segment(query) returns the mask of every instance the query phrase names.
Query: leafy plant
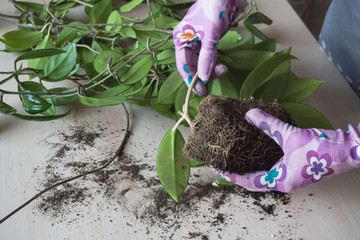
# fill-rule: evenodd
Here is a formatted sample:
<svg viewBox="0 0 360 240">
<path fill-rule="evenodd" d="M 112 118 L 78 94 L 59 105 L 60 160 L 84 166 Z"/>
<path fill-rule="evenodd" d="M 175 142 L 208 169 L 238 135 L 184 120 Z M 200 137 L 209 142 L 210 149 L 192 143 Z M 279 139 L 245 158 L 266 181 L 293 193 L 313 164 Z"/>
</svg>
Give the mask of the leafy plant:
<svg viewBox="0 0 360 240">
<path fill-rule="evenodd" d="M 87 106 L 103 106 L 116 105 L 127 102 L 144 106 L 149 105 L 164 116 L 178 121 L 175 127 L 168 131 L 159 147 L 157 158 L 157 171 L 161 182 L 169 194 L 177 201 L 188 184 L 190 166 L 202 165 L 195 160 L 184 159 L 182 152 L 184 141 L 178 127 L 185 119 L 188 126 L 196 113 L 196 107 L 203 98 L 195 95 L 188 89 L 176 69 L 172 30 L 182 18 L 183 10 L 191 6 L 194 2 L 181 3 L 154 1 L 132 0 L 116 9 L 112 0 L 79 0 L 73 1 L 55 0 L 47 4 L 18 1 L 12 1 L 19 12 L 18 16 L 0 15 L 0 19 L 17 25 L 18 29 L 4 34 L 0 39 L 5 45 L 4 52 L 16 52 L 20 54 L 15 61 L 13 71 L 7 72 L 8 76 L 0 81 L 0 86 L 9 81 L 16 81 L 17 90 L 0 88 L 0 112 L 24 120 L 46 121 L 63 117 L 71 113 L 71 106 L 76 100 Z M 229 66 L 229 72 L 224 76 L 209 83 L 208 88 L 210 94 L 243 98 L 255 97 L 269 102 L 277 100 L 291 113 L 300 127 L 314 127 L 331 128 L 330 122 L 320 113 L 302 102 L 313 94 L 323 82 L 312 78 L 299 78 L 291 72 L 290 60 L 296 58 L 290 54 L 291 48 L 276 52 L 276 42 L 263 34 L 255 25 L 259 23 L 271 24 L 271 20 L 259 12 L 254 12 L 242 21 L 251 34 L 246 38 L 232 29 L 220 40 L 218 61 Z M 146 2 L 150 15 L 143 19 L 123 16 L 123 12 L 129 12 Z M 69 10 L 79 5 L 83 6 L 88 19 L 86 23 L 67 18 Z M 20 114 L 16 108 L 6 103 L 5 95 L 18 95 L 26 114 Z M 68 106 L 68 110 L 59 114 L 59 106 Z M 179 114 L 182 109 L 185 101 L 185 113 Z M 261 40 L 256 42 L 254 35 Z M 23 75 L 29 76 L 24 81 Z"/>
</svg>

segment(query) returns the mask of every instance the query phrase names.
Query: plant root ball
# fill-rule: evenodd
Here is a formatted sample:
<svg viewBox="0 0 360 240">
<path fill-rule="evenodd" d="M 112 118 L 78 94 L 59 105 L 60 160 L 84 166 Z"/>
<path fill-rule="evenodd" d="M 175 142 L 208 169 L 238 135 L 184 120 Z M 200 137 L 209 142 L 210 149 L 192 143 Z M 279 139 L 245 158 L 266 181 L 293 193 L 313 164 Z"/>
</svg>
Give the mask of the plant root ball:
<svg viewBox="0 0 360 240">
<path fill-rule="evenodd" d="M 277 103 L 266 103 L 256 100 L 238 100 L 227 97 L 221 97 L 210 95 L 200 103 L 197 109 L 198 113 L 191 127 L 191 133 L 184 149 L 186 157 L 195 159 L 218 170 L 225 171 L 232 173 L 245 174 L 253 171 L 268 170 L 283 156 L 282 150 L 276 143 L 276 142 L 254 126 L 247 122 L 245 115 L 247 111 L 253 108 L 259 108 L 268 113 L 290 124 L 295 124 L 289 113 L 285 110 Z"/>
</svg>

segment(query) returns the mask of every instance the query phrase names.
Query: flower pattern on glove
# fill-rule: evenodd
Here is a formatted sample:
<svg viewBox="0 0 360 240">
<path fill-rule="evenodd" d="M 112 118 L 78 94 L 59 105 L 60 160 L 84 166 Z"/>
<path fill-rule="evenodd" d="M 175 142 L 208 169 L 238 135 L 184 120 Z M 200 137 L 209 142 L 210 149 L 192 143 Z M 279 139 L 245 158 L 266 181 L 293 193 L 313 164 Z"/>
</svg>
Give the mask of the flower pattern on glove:
<svg viewBox="0 0 360 240">
<path fill-rule="evenodd" d="M 279 166 L 272 169 L 270 171 L 263 175 L 258 175 L 254 180 L 254 185 L 259 188 L 265 188 L 263 187 L 270 189 L 277 189 L 277 183 L 282 181 L 285 179 L 286 175 L 286 168 L 285 164 L 280 164 Z"/>
<path fill-rule="evenodd" d="M 304 178 L 310 178 L 313 183 L 320 181 L 322 177 L 329 175 L 331 175 L 335 171 L 331 168 L 330 167 L 332 163 L 332 160 L 329 154 L 325 154 L 320 157 L 318 155 L 315 151 L 309 151 L 307 154 L 307 160 L 309 164 L 304 166 L 302 169 L 301 174 Z"/>
<path fill-rule="evenodd" d="M 202 31 L 198 30 L 198 32 L 192 25 L 188 24 L 187 24 L 183 26 L 182 31 L 175 32 L 174 35 L 175 36 L 176 36 L 175 40 L 175 44 L 178 46 L 179 46 L 185 43 L 189 44 L 194 41 L 201 41 L 201 40 L 203 36 L 204 35 Z"/>
<path fill-rule="evenodd" d="M 262 131 L 267 135 L 273 139 L 282 149 L 283 145 L 283 139 L 281 133 L 278 131 L 274 131 L 272 134 L 269 124 L 266 122 L 261 122 L 258 128 Z"/>
</svg>

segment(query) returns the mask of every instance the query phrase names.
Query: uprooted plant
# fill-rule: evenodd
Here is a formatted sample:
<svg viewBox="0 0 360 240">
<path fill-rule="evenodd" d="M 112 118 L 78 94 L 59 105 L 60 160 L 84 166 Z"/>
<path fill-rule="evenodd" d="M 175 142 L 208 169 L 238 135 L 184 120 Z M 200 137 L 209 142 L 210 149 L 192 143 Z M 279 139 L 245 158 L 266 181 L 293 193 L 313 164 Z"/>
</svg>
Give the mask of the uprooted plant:
<svg viewBox="0 0 360 240">
<path fill-rule="evenodd" d="M 181 154 L 185 142 L 177 128 L 184 119 L 190 124 L 190 119 L 196 117 L 196 108 L 204 98 L 191 93 L 176 69 L 175 54 L 171 31 L 183 17 L 183 10 L 191 6 L 194 2 L 176 3 L 169 0 L 146 2 L 150 14 L 145 18 L 127 17 L 122 13 L 131 11 L 141 4 L 142 0 L 133 0 L 117 9 L 111 0 L 91 0 L 73 1 L 55 0 L 45 4 L 20 1 L 12 1 L 19 13 L 15 16 L 0 13 L 0 20 L 16 25 L 18 29 L 4 34 L 0 39 L 5 45 L 4 52 L 21 54 L 15 59 L 13 71 L 0 72 L 9 76 L 0 81 L 0 113 L 25 120 L 47 121 L 67 116 L 71 112 L 73 103 L 77 101 L 87 106 L 103 106 L 118 105 L 126 102 L 143 106 L 149 105 L 161 114 L 171 119 L 178 120 L 178 124 L 165 135 L 168 143 L 159 147 L 158 160 L 160 155 L 162 164 L 156 166 L 159 176 L 166 189 L 176 201 L 179 198 L 188 183 L 190 167 L 198 165 L 197 160 L 189 160 Z M 271 24 L 271 20 L 257 11 L 249 13 L 257 8 L 252 2 L 243 16 L 243 24 L 250 34 L 245 38 L 236 31 L 230 30 L 218 43 L 218 61 L 228 66 L 229 72 L 224 76 L 208 83 L 208 94 L 220 96 L 227 96 L 237 99 L 251 98 L 261 99 L 265 102 L 273 102 L 276 98 L 280 105 L 285 108 L 300 127 L 314 127 L 331 128 L 330 124 L 324 116 L 316 110 L 302 102 L 312 95 L 323 82 L 312 78 L 299 78 L 290 70 L 290 60 L 295 58 L 290 55 L 290 48 L 276 52 L 276 41 L 265 36 L 254 24 Z M 88 18 L 88 23 L 70 19 L 68 14 L 73 8 L 82 6 Z M 10 105 L 6 97 L 10 95 L 18 95 L 25 113 Z M 161 177 L 164 172 L 173 173 L 168 179 Z M 61 111 L 64 106 L 68 106 L 67 110 Z"/>
</svg>

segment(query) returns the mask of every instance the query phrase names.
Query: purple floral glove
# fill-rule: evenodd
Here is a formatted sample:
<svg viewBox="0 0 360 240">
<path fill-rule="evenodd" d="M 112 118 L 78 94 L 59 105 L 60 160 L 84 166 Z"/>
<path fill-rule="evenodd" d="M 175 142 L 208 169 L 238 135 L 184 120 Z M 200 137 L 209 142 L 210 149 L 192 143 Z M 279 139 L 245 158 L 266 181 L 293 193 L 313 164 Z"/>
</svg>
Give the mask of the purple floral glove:
<svg viewBox="0 0 360 240">
<path fill-rule="evenodd" d="M 284 152 L 284 156 L 272 167 L 270 171 L 263 171 L 242 175 L 218 172 L 214 169 L 211 170 L 226 180 L 242 186 L 251 191 L 265 191 L 274 190 L 284 192 L 289 192 L 295 189 L 305 187 L 310 184 L 318 182 L 323 178 L 348 171 L 353 168 L 360 168 L 360 124 L 356 129 L 349 124 L 347 133 L 340 129 L 335 131 L 331 130 L 315 129 L 302 129 L 285 123 L 259 109 L 252 109 L 246 113 L 246 120 L 261 130 L 277 142 Z"/>
<path fill-rule="evenodd" d="M 247 0 L 198 0 L 190 9 L 182 21 L 175 27 L 173 36 L 175 46 L 177 69 L 188 86 L 190 84 L 194 75 L 198 71 L 200 80 L 198 81 L 193 90 L 197 95 L 202 96 L 207 95 L 207 90 L 205 84 L 211 79 L 219 77 L 227 72 L 227 67 L 221 63 L 215 67 L 217 55 L 217 46 L 220 39 L 229 29 L 240 13 L 244 10 L 247 5 Z"/>
</svg>

